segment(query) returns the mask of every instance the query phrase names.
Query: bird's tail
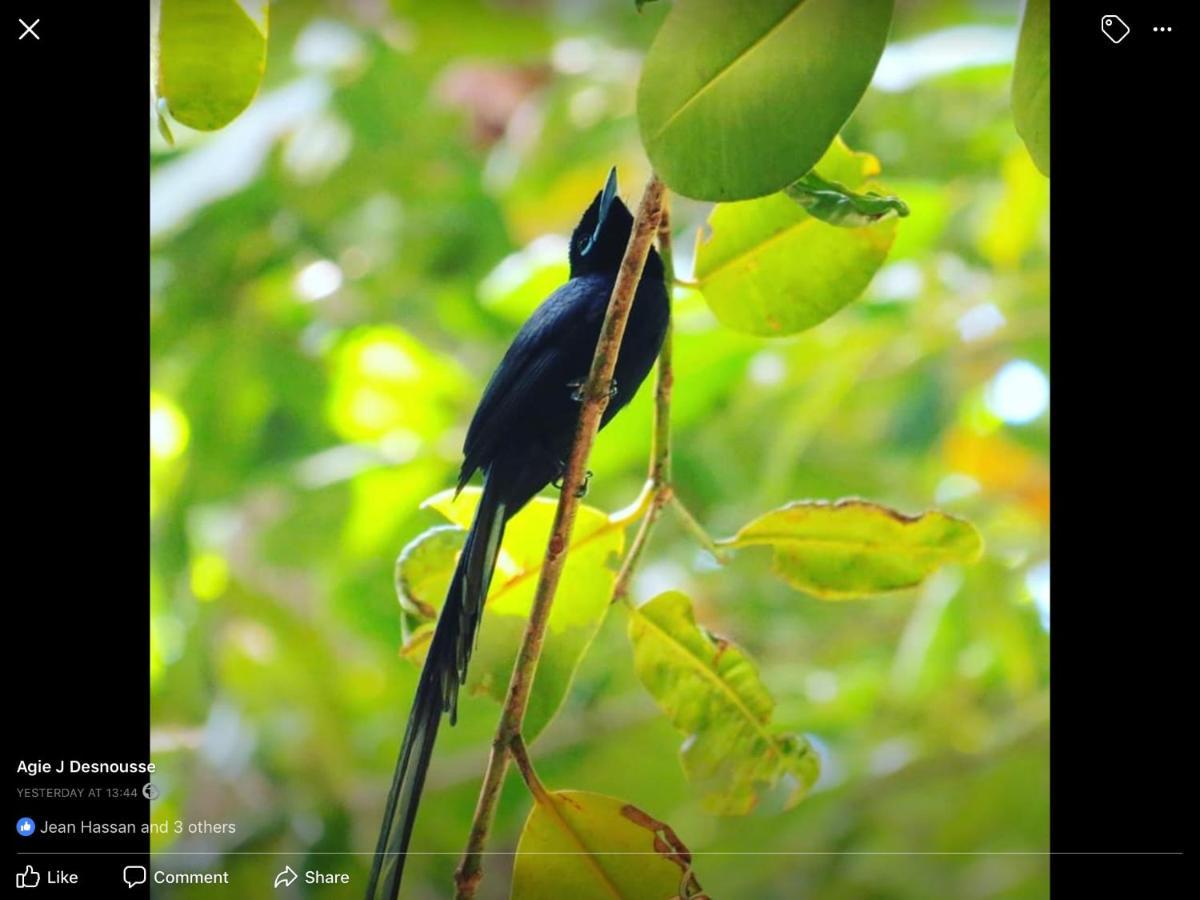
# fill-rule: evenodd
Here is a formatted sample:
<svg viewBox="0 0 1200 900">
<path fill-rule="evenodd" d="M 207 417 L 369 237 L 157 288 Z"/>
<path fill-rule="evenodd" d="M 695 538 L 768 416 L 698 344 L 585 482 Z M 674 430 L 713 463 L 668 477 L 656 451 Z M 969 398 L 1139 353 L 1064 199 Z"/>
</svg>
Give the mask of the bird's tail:
<svg viewBox="0 0 1200 900">
<path fill-rule="evenodd" d="M 454 725 L 459 685 L 463 683 L 507 518 L 495 479 L 485 479 L 482 496 L 448 590 L 419 679 L 385 812 L 367 890 L 367 900 L 396 900 L 415 817 L 442 714 L 448 712 Z"/>
</svg>

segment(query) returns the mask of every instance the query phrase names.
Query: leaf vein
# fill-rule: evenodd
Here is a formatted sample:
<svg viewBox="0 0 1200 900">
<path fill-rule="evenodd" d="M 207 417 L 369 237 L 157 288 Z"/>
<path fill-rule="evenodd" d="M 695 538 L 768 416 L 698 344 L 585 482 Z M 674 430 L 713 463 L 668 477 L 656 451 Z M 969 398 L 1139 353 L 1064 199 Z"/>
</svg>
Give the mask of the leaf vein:
<svg viewBox="0 0 1200 900">
<path fill-rule="evenodd" d="M 778 755 L 775 737 L 766 730 L 758 719 L 732 687 L 685 646 L 679 642 L 668 632 L 636 608 L 630 606 L 631 613 L 661 636 L 665 643 L 683 657 L 732 700 L 733 704 L 752 725 L 757 732 L 767 743 L 768 751 L 773 755 Z"/>
<path fill-rule="evenodd" d="M 560 826 L 562 830 L 581 851 L 588 864 L 597 874 L 605 888 L 618 900 L 624 900 L 624 896 L 618 888 L 612 881 L 590 849 L 584 842 L 582 838 L 572 827 L 566 818 L 558 808 L 555 796 L 550 794 L 548 803 L 542 803 L 543 808 L 547 809 L 551 816 Z"/>
<path fill-rule="evenodd" d="M 789 545 L 808 545 L 850 550 L 874 550 L 886 553 L 899 553 L 912 556 L 954 554 L 957 550 L 952 547 L 935 547 L 915 545 L 899 545 L 868 541 L 857 541 L 815 538 L 798 538 L 790 535 L 771 533 L 757 533 L 752 536 L 727 538 L 716 542 L 718 546 Z"/>
<path fill-rule="evenodd" d="M 658 140 L 678 118 L 715 84 L 725 76 L 728 72 L 771 37 L 776 32 L 803 6 L 804 0 L 796 0 L 795 5 L 790 9 L 749 45 L 736 55 L 701 86 L 670 115 L 661 127 L 657 130 L 648 143 Z"/>
<path fill-rule="evenodd" d="M 799 229 L 819 221 L 801 210 L 797 207 L 804 217 L 785 228 L 721 263 L 713 269 L 703 274 L 696 273 L 702 289 L 705 283 L 724 270 L 748 258 L 755 256 L 766 247 Z"/>
</svg>

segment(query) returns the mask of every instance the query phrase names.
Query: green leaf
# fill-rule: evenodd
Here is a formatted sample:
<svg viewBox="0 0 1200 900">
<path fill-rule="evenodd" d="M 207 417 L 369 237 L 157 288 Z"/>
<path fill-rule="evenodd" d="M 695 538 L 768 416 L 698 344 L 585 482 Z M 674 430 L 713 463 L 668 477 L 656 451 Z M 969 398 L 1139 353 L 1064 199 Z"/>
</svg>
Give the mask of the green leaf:
<svg viewBox="0 0 1200 900">
<path fill-rule="evenodd" d="M 891 215 L 906 217 L 910 214 L 907 205 L 897 197 L 881 195 L 875 192 L 856 193 L 838 183 L 825 179 L 814 170 L 785 189 L 785 194 L 795 201 L 811 215 L 829 224 L 841 227 L 860 227 L 869 225 Z"/>
<path fill-rule="evenodd" d="M 395 564 L 395 584 L 402 608 L 411 615 L 426 620 L 435 620 L 444 600 L 454 562 L 463 545 L 465 538 L 465 530 L 453 524 L 433 527 L 419 535 L 403 549 Z"/>
<path fill-rule="evenodd" d="M 773 548 L 775 573 L 795 588 L 825 599 L 843 599 L 914 587 L 941 566 L 954 563 L 970 563 L 980 557 L 983 539 L 970 523 L 934 510 L 913 518 L 883 506 L 852 498 L 831 503 L 820 501 L 798 501 L 772 511 L 744 526 L 735 536 L 716 543 L 733 549 L 764 544 Z"/>
<path fill-rule="evenodd" d="M 695 621 L 690 600 L 680 592 L 666 592 L 637 607 L 632 607 L 629 629 L 637 675 L 674 725 L 688 735 L 681 754 L 686 775 L 703 789 L 706 808 L 717 814 L 745 814 L 754 807 L 760 789 L 772 787 L 785 775 L 795 782 L 788 805 L 803 798 L 819 774 L 819 759 L 804 737 L 779 733 L 769 726 L 774 703 L 751 660 L 736 646 L 699 628 Z"/>
<path fill-rule="evenodd" d="M 1049 0 L 1028 0 L 1024 11 L 1016 55 L 1012 88 L 1012 106 L 1015 125 L 1038 169 L 1049 178 L 1050 172 L 1050 41 Z"/>
<path fill-rule="evenodd" d="M 522 732 L 531 741 L 554 716 L 564 699 L 581 658 L 600 627 L 610 605 L 615 576 L 615 563 L 624 548 L 624 527 L 596 508 L 584 505 L 578 508 L 570 550 L 547 625 L 547 635 Z M 536 498 L 508 523 L 466 682 L 467 692 L 486 695 L 502 703 L 527 621 L 557 504 L 552 498 Z M 442 492 L 422 504 L 443 514 L 455 527 L 438 526 L 419 535 L 402 551 L 396 565 L 396 589 L 406 615 L 422 624 L 407 629 L 403 655 L 419 663 L 423 660 L 432 632 L 431 618 L 442 608 L 455 563 L 480 495 L 479 489 L 468 488 L 455 500 L 451 491 Z"/>
<path fill-rule="evenodd" d="M 685 900 L 705 896 L 692 871 L 692 854 L 669 826 L 623 800 L 599 794 L 572 790 L 539 794 L 520 837 L 514 867 L 511 897 L 515 900 L 559 900 L 567 895 L 573 900 Z"/>
<path fill-rule="evenodd" d="M 678 0 L 668 14 L 646 57 L 638 89 L 637 108 L 642 139 L 654 168 L 670 188 L 690 198 L 724 201 L 749 199 L 779 191 L 812 169 L 849 117 L 869 83 L 884 47 L 892 13 L 893 0 L 758 0 L 744 3 L 727 0 Z"/>
<path fill-rule="evenodd" d="M 860 227 L 831 227 L 802 208 L 784 192 L 756 200 L 717 205 L 708 219 L 712 235 L 697 239 L 695 277 L 707 303 L 725 327 L 762 336 L 782 336 L 810 328 L 831 316 L 860 295 L 884 261 L 895 238 L 896 219 L 888 218 Z M 822 177 L 854 191 L 861 191 L 879 171 L 878 161 L 869 154 L 851 152 L 838 138 L 818 164 Z"/>
<path fill-rule="evenodd" d="M 267 3 L 261 3 L 261 24 L 253 19 L 237 0 L 161 0 L 158 41 L 157 94 L 177 121 L 196 130 L 216 130 L 227 124 L 248 106 L 257 91 L 265 68 L 267 32 Z"/>
<path fill-rule="evenodd" d="M 168 111 L 165 99 L 159 98 L 156 104 L 155 114 L 157 129 L 164 140 L 170 145 L 174 146 L 174 137 L 169 125 L 166 114 Z"/>
</svg>

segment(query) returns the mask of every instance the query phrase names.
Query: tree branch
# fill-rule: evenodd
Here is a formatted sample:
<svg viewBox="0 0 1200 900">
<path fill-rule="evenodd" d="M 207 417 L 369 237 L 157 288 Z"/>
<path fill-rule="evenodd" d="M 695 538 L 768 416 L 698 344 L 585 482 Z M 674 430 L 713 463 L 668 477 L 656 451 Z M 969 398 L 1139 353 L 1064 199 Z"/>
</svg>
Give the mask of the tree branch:
<svg viewBox="0 0 1200 900">
<path fill-rule="evenodd" d="M 537 775 L 523 738 L 520 734 L 514 736 L 510 743 L 510 749 L 515 763 L 530 791 L 539 802 L 549 803 L 549 793 Z"/>
<path fill-rule="evenodd" d="M 654 404 L 654 423 L 650 464 L 647 487 L 650 493 L 650 501 L 636 535 L 626 555 L 614 585 L 612 603 L 627 599 L 633 575 L 643 554 L 651 533 L 665 505 L 672 497 L 671 474 L 671 400 L 674 380 L 673 359 L 673 313 L 658 358 L 656 370 Z M 671 239 L 669 207 L 664 197 L 658 228 L 658 250 L 664 266 L 665 279 L 671 294 L 674 280 L 673 253 Z"/>
<path fill-rule="evenodd" d="M 548 617 L 564 564 L 590 451 L 609 397 L 609 389 L 630 309 L 662 211 L 664 187 L 657 176 L 651 176 L 641 199 L 582 394 L 583 398 L 572 451 L 563 477 L 560 497 L 529 619 L 514 666 L 504 707 L 493 742 L 464 856 L 455 874 L 457 900 L 472 900 L 482 873 L 482 850 L 495 813 L 495 808 L 515 738 L 519 738 L 531 688 L 543 644 Z"/>
<path fill-rule="evenodd" d="M 670 484 L 671 477 L 671 422 L 670 413 L 672 392 L 674 380 L 673 359 L 673 328 L 674 316 L 672 311 L 658 360 L 656 371 L 654 403 L 654 425 L 650 477 L 652 485 L 659 488 Z M 664 275 L 669 295 L 673 295 L 674 268 L 669 205 L 664 196 L 657 234 L 659 254 L 664 267 Z"/>
</svg>

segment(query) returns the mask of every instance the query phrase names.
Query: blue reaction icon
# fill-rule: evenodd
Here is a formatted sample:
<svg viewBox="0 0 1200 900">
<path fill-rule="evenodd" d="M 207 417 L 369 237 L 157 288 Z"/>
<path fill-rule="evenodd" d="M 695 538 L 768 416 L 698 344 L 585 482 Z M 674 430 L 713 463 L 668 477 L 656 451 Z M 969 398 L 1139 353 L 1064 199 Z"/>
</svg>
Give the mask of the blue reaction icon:
<svg viewBox="0 0 1200 900">
<path fill-rule="evenodd" d="M 21 817 L 16 824 L 16 830 L 19 835 L 23 837 L 28 837 L 33 835 L 36 831 L 36 824 L 32 818 L 26 817 Z"/>
</svg>

